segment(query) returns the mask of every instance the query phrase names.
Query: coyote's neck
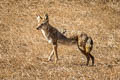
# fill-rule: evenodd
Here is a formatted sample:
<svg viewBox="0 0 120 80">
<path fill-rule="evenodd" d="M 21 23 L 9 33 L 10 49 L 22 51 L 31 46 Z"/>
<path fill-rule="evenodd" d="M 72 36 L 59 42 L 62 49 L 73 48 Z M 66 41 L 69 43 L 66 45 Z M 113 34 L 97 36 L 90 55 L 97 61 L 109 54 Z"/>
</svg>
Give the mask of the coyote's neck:
<svg viewBox="0 0 120 80">
<path fill-rule="evenodd" d="M 52 40 L 48 38 L 47 34 L 46 33 L 42 28 L 41 31 L 46 40 L 50 43 L 52 42 Z"/>
</svg>

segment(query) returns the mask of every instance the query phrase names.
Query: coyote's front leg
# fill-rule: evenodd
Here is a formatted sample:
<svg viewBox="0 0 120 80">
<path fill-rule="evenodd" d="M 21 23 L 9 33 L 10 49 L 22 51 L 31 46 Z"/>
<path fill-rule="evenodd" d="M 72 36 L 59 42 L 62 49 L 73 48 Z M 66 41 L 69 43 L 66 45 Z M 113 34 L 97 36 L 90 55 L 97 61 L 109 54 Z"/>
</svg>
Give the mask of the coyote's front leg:
<svg viewBox="0 0 120 80">
<path fill-rule="evenodd" d="M 53 45 L 53 49 L 48 59 L 49 62 L 55 53 L 55 62 L 56 64 L 58 59 L 57 48 L 57 41 L 55 41 L 54 43 L 53 41 L 52 47 Z"/>
<path fill-rule="evenodd" d="M 51 61 L 51 59 L 54 54 L 54 48 L 50 54 L 49 59 L 48 57 L 48 61 Z"/>
<path fill-rule="evenodd" d="M 57 49 L 58 45 L 57 44 L 57 40 L 56 40 L 54 41 L 53 42 L 53 51 L 55 55 L 55 63 L 57 63 L 58 58 Z"/>
<path fill-rule="evenodd" d="M 54 45 L 53 46 L 53 47 L 55 55 L 55 62 L 56 64 L 58 59 L 57 48 L 57 44 L 56 44 Z"/>
</svg>

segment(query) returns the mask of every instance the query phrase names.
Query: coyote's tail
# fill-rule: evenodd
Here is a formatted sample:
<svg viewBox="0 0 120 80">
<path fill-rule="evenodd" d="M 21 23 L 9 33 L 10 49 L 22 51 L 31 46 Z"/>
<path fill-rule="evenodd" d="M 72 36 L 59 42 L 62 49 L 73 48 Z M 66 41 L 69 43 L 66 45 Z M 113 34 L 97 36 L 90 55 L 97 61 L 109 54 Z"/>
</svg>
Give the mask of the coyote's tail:
<svg viewBox="0 0 120 80">
<path fill-rule="evenodd" d="M 76 39 L 77 44 L 78 48 L 81 52 L 90 53 L 93 47 L 93 41 L 91 37 L 87 37 L 87 40 L 86 40 L 84 45 L 82 47 L 81 44 L 81 37 L 77 36 Z"/>
</svg>

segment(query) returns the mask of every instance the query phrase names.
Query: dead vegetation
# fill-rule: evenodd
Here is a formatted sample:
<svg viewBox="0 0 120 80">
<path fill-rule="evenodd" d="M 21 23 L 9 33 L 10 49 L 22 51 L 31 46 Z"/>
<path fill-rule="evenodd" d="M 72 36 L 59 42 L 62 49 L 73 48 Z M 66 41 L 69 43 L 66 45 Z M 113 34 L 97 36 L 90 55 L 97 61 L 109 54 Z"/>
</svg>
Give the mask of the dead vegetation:
<svg viewBox="0 0 120 80">
<path fill-rule="evenodd" d="M 118 0 L 0 0 L 0 80 L 119 80 L 120 78 L 120 1 Z M 50 23 L 58 29 L 66 29 L 70 31 L 81 31 L 85 32 L 93 38 L 94 42 L 94 47 L 92 53 L 95 57 L 95 66 L 93 67 L 89 66 L 85 66 L 86 59 L 85 58 L 79 51 L 75 46 L 68 46 L 60 45 L 58 49 L 59 59 L 60 59 L 56 65 L 54 62 L 55 61 L 47 62 L 48 55 L 49 55 L 52 48 L 44 39 L 41 33 L 41 32 L 36 30 L 37 24 L 36 15 L 45 15 L 43 14 L 48 13 L 50 18 Z"/>
</svg>

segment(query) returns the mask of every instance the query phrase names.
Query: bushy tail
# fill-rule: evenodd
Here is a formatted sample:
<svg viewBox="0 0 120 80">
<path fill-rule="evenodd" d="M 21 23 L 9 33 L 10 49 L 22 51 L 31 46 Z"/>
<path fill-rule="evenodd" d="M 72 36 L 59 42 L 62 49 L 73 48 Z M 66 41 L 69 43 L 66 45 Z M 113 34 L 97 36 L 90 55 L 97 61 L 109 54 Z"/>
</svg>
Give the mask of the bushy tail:
<svg viewBox="0 0 120 80">
<path fill-rule="evenodd" d="M 92 52 L 91 51 L 93 47 L 93 41 L 91 37 L 88 37 L 88 39 L 85 46 L 86 50 L 86 53 Z"/>
<path fill-rule="evenodd" d="M 81 37 L 78 36 L 76 39 L 78 48 L 81 52 L 90 53 L 93 47 L 93 41 L 91 37 L 87 37 L 87 39 L 84 44 L 84 45 L 81 46 Z"/>
</svg>

